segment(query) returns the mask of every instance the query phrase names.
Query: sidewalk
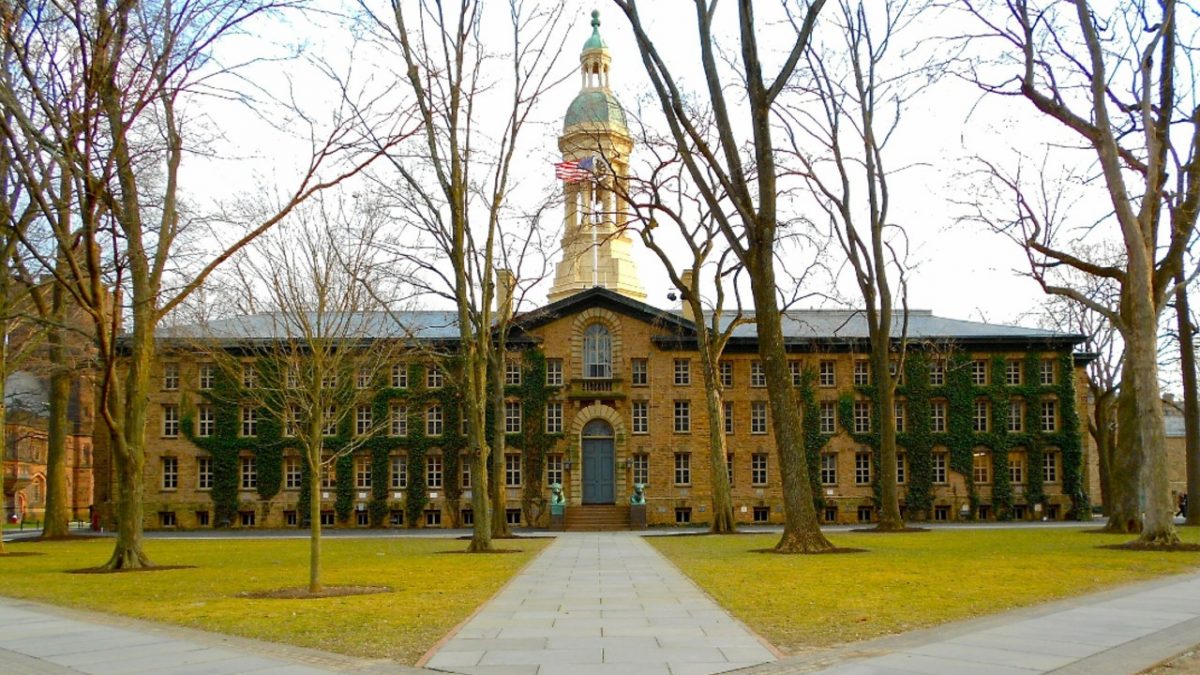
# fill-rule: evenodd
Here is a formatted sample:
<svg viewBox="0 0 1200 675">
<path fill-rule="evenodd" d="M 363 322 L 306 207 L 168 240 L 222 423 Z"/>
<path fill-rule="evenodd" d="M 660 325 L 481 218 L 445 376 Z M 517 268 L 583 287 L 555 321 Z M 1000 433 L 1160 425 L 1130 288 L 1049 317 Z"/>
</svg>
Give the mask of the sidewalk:
<svg viewBox="0 0 1200 675">
<path fill-rule="evenodd" d="M 702 675 L 732 670 L 774 660 L 771 649 L 714 602 L 639 536 L 631 532 L 562 533 L 557 540 L 427 659 L 426 667 L 474 675 Z"/>
<path fill-rule="evenodd" d="M 1200 644 L 1200 573 L 1149 581 L 1121 588 L 913 632 L 785 659 L 775 663 L 744 671 L 744 675 L 781 675 L 785 673 L 824 673 L 840 675 L 900 675 L 923 674 L 1020 675 L 1047 673 L 1102 675 L 1132 675 L 1152 667 Z"/>
</svg>

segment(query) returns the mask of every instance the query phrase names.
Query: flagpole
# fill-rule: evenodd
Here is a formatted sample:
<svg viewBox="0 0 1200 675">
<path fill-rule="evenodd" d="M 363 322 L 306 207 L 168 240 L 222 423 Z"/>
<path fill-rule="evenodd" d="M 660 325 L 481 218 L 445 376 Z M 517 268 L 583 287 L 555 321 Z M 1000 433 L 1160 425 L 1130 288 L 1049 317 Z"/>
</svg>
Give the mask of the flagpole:
<svg viewBox="0 0 1200 675">
<path fill-rule="evenodd" d="M 592 207 L 592 242 L 593 264 L 593 286 L 599 286 L 598 273 L 598 267 L 599 259 L 597 237 L 598 230 L 600 223 L 600 216 L 599 209 L 600 203 L 596 190 L 596 186 L 593 184 L 593 197 L 595 198 Z"/>
</svg>

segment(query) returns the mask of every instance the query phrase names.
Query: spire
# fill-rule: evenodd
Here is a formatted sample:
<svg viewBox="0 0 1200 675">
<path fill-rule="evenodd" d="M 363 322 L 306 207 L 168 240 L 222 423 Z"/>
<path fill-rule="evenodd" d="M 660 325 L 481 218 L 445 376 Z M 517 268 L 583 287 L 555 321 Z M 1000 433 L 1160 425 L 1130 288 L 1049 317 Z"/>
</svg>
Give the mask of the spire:
<svg viewBox="0 0 1200 675">
<path fill-rule="evenodd" d="M 592 34 L 585 43 L 580 55 L 581 85 L 581 91 L 609 91 L 609 73 L 611 58 L 606 44 L 600 34 L 599 29 L 600 25 L 599 10 L 592 10 L 591 17 Z"/>
<path fill-rule="evenodd" d="M 607 46 L 600 35 L 599 31 L 600 21 L 600 14 L 598 10 L 593 10 L 591 14 L 592 19 L 591 24 L 593 31 L 583 48 L 584 52 L 594 49 L 607 49 Z"/>
</svg>

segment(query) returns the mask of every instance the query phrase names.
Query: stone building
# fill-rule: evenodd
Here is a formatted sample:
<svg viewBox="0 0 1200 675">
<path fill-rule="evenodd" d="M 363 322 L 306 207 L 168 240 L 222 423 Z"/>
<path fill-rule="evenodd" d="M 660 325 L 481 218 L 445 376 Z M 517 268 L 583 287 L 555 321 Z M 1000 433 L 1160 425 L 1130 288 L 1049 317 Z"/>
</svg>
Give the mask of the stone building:
<svg viewBox="0 0 1200 675">
<path fill-rule="evenodd" d="M 720 423 L 727 435 L 734 508 L 739 523 L 776 523 L 782 520 L 780 475 L 753 323 L 737 328 L 719 368 L 725 391 L 723 419 L 707 420 L 693 323 L 682 311 L 649 306 L 630 251 L 632 244 L 612 215 L 622 211 L 617 192 L 599 180 L 565 183 L 564 258 L 558 265 L 547 305 L 516 315 L 505 376 L 507 451 L 504 463 L 508 519 L 514 524 L 546 526 L 550 483 L 563 485 L 568 515 L 624 508 L 635 484 L 645 484 L 650 524 L 706 523 L 710 507 L 707 428 Z M 457 337 L 453 312 L 412 312 L 374 320 L 368 340 L 408 340 L 409 351 L 388 368 L 346 376 L 375 391 L 373 403 L 345 413 L 328 429 L 330 448 L 339 448 L 361 431 L 379 429 L 354 452 L 331 460 L 320 495 L 307 495 L 304 462 L 288 441 L 288 420 L 270 419 L 237 400 L 244 387 L 267 386 L 252 373 L 268 371 L 244 346 L 274 340 L 267 315 L 212 323 L 206 329 L 227 350 L 238 353 L 249 376 L 235 378 L 197 352 L 188 340 L 164 336 L 154 376 L 162 385 L 152 398 L 145 473 L 146 527 L 281 527 L 302 525 L 308 499 L 321 499 L 323 523 L 340 527 L 469 525 L 471 479 L 454 388 L 424 345 L 451 345 Z M 908 517 L 935 520 L 1064 518 L 1086 504 L 1086 454 L 1080 417 L 1081 365 L 1073 353 L 1080 336 L 944 318 L 914 309 L 907 317 L 911 346 L 894 415 L 899 426 L 901 497 Z M 878 411 L 873 404 L 865 322 L 859 312 L 803 309 L 785 314 L 784 331 L 795 385 L 801 395 L 807 454 L 820 513 L 826 523 L 869 522 L 876 517 Z M 620 173 L 634 149 L 622 109 L 609 87 L 610 56 L 596 22 L 581 55 L 582 90 L 568 109 L 560 142 L 564 163 L 577 164 L 599 152 Z"/>
</svg>

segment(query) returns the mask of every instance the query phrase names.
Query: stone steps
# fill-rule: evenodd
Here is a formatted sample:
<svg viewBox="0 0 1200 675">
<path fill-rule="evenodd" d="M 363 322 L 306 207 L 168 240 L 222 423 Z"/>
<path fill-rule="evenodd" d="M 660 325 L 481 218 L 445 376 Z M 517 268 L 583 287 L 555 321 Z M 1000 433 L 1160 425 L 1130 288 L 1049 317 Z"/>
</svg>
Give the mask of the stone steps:
<svg viewBox="0 0 1200 675">
<path fill-rule="evenodd" d="M 608 531 L 627 530 L 631 529 L 630 510 L 628 505 L 573 505 L 567 507 L 565 514 L 565 530 L 570 531 Z"/>
</svg>

